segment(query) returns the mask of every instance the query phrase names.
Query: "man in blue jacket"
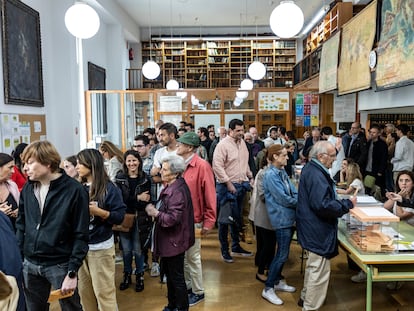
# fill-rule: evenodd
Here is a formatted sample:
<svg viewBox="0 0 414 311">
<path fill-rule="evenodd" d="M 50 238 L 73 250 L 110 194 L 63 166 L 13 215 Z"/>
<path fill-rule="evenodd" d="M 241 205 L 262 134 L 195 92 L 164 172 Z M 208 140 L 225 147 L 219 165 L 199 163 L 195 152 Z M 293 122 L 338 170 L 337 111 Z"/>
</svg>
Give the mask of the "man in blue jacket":
<svg viewBox="0 0 414 311">
<path fill-rule="evenodd" d="M 62 311 L 82 310 L 77 289 L 78 282 L 77 273 L 88 251 L 89 201 L 88 194 L 84 188 L 79 182 L 65 174 L 59 167 L 61 160 L 56 148 L 49 141 L 35 141 L 26 148 L 22 155 L 25 170 L 29 179 L 23 188 L 20 196 L 19 213 L 16 223 L 18 244 L 24 256 L 23 268 L 24 288 L 28 310 L 48 310 L 49 306 L 47 302 L 51 288 L 60 289 L 61 295 L 74 294 L 68 298 L 58 300 Z"/>
<path fill-rule="evenodd" d="M 329 282 L 330 272 L 330 259 L 338 255 L 338 243 L 337 239 L 338 221 L 337 219 L 348 212 L 356 203 L 356 198 L 346 199 L 342 200 L 338 199 L 333 181 L 329 173 L 329 169 L 336 158 L 336 150 L 334 146 L 327 141 L 319 141 L 314 144 L 309 154 L 310 161 L 302 170 L 299 187 L 298 198 L 298 203 L 296 215 L 296 222 L 299 242 L 303 249 L 308 250 L 308 259 L 306 264 L 304 280 L 304 286 L 301 293 L 301 297 L 298 304 L 303 306 L 303 310 L 317 310 L 321 307 L 325 300 Z"/>
</svg>

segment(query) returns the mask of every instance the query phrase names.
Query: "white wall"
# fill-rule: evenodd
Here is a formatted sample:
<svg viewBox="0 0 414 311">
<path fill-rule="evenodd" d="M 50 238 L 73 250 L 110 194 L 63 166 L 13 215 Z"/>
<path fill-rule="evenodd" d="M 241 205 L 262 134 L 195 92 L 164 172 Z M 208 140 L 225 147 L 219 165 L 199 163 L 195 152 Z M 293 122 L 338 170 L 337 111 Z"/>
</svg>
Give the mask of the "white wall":
<svg viewBox="0 0 414 311">
<path fill-rule="evenodd" d="M 359 92 L 358 99 L 358 110 L 366 110 L 381 109 L 403 107 L 414 106 L 414 85 L 411 85 L 403 87 L 377 92 L 372 91 L 374 90 L 368 90 Z"/>
</svg>

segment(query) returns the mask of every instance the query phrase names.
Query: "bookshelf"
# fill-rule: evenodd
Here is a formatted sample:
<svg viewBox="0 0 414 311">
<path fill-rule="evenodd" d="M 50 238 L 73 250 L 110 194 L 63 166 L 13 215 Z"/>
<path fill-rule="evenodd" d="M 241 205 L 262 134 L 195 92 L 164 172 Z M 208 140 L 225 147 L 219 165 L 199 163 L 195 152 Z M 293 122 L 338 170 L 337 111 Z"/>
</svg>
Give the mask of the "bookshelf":
<svg viewBox="0 0 414 311">
<path fill-rule="evenodd" d="M 202 41 L 193 41 L 187 42 L 186 49 L 186 88 L 207 88 L 207 75 L 208 61 L 206 43 Z"/>
<path fill-rule="evenodd" d="M 163 46 L 162 42 L 143 42 L 142 47 L 142 64 L 145 64 L 148 60 L 152 60 L 156 62 L 160 67 L 163 72 L 163 66 L 164 56 Z M 164 88 L 163 77 L 162 72 L 157 78 L 153 80 L 143 77 L 143 88 Z"/>
<path fill-rule="evenodd" d="M 230 64 L 231 68 L 230 81 L 230 87 L 239 87 L 242 79 L 246 78 L 248 65 L 252 62 L 252 46 L 250 40 L 241 40 L 239 41 L 231 41 L 230 48 Z"/>
<path fill-rule="evenodd" d="M 164 67 L 163 74 L 165 84 L 169 80 L 173 78 L 179 83 L 180 87 L 184 87 L 186 82 L 185 67 L 186 67 L 185 60 L 186 50 L 185 46 L 185 42 L 177 42 L 173 41 L 169 42 L 164 42 Z"/>
</svg>

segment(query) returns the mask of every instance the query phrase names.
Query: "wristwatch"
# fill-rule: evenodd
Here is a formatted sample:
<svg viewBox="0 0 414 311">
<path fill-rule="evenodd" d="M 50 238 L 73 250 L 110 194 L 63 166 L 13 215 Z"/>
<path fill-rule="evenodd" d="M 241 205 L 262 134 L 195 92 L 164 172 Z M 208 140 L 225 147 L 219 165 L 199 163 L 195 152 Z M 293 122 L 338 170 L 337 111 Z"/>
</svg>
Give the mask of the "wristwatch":
<svg viewBox="0 0 414 311">
<path fill-rule="evenodd" d="M 68 274 L 67 274 L 69 278 L 73 279 L 74 278 L 77 276 L 77 272 L 73 270 L 68 271 Z"/>
</svg>

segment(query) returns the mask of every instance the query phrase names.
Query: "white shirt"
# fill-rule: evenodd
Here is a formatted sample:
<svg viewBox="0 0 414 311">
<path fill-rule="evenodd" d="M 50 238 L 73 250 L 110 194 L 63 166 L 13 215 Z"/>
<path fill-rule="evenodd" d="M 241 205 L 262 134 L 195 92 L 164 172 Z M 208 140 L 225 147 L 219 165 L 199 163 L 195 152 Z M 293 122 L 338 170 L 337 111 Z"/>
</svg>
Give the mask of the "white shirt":
<svg viewBox="0 0 414 311">
<path fill-rule="evenodd" d="M 397 172 L 405 170 L 412 171 L 414 166 L 414 142 L 410 140 L 407 136 L 402 136 L 397 142 L 396 144 L 394 156 L 391 160 L 391 162 L 393 165 L 393 172 Z"/>
</svg>

